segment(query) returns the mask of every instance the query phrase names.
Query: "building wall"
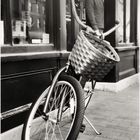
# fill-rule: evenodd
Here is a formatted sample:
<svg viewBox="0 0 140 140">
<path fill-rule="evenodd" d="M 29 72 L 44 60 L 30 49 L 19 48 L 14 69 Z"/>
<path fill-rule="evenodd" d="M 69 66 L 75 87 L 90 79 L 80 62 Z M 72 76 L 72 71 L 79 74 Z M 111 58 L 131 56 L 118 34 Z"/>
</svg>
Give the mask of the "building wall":
<svg viewBox="0 0 140 140">
<path fill-rule="evenodd" d="M 66 50 L 66 33 L 65 9 L 65 1 L 61 0 L 62 1 L 55 1 L 55 4 L 51 1 L 50 5 L 56 7 L 53 9 L 48 9 L 52 12 L 49 16 L 50 21 L 49 30 L 51 33 L 51 42 L 46 44 L 16 44 L 16 45 L 11 42 L 11 36 L 8 42 L 2 44 L 1 51 L 1 69 L 2 67 L 1 74 L 1 99 L 2 97 L 1 109 L 2 113 L 1 132 L 4 132 L 12 128 L 24 123 L 25 120 L 29 110 L 22 112 L 21 113 L 18 109 L 23 106 L 33 102 L 50 84 L 53 76 L 59 68 L 66 64 L 67 58 L 69 53 Z M 3 1 L 3 9 L 7 9 L 4 13 L 10 15 L 6 5 L 8 4 Z M 6 27 L 9 21 L 6 21 L 5 27 L 6 32 L 8 31 Z M 53 30 L 50 28 L 53 27 Z M 3 19 L 4 21 L 4 16 Z M 6 38 L 6 33 L 5 36 Z"/>
<path fill-rule="evenodd" d="M 25 120 L 29 110 L 21 112 L 17 114 L 13 114 L 17 111 L 12 111 L 12 110 L 17 108 L 28 104 L 31 103 L 37 99 L 37 98 L 50 84 L 54 75 L 60 67 L 61 66 L 62 67 L 66 62 L 66 58 L 68 54 L 58 52 L 58 53 L 52 55 L 48 53 L 49 54 L 44 54 L 44 59 L 43 57 L 43 53 L 39 58 L 35 58 L 33 59 L 28 57 L 28 59 L 21 59 L 19 60 L 17 59 L 13 61 L 12 60 L 8 61 L 7 60 L 2 58 L 2 60 L 1 67 L 2 65 L 1 74 L 1 100 L 2 102 L 1 107 L 2 115 L 4 118 L 1 123 L 2 132 L 3 132 L 21 124 L 24 123 Z M 10 111 L 11 109 L 12 116 L 8 116 L 7 110 L 8 111 Z"/>
<path fill-rule="evenodd" d="M 7 47 L 6 45 L 1 49 L 2 53 L 2 61 L 1 65 L 2 69 L 1 78 L 2 84 L 1 82 L 2 92 L 1 96 L 2 98 L 2 108 L 1 106 L 2 114 L 12 109 L 22 106 L 31 102 L 37 98 L 42 92 L 51 82 L 52 78 L 58 69 L 64 65 L 67 61 L 69 53 L 66 49 L 71 50 L 76 39 L 77 31 L 79 31 L 79 27 L 73 17 L 71 19 L 67 25 L 70 27 L 66 27 L 70 30 L 71 34 L 66 34 L 65 6 L 65 0 L 60 0 L 60 4 L 57 0 L 58 9 L 54 9 L 55 15 L 53 12 L 54 20 L 54 31 L 53 29 L 54 37 L 54 41 L 52 46 L 52 44 L 44 46 L 39 45 L 39 47 L 35 45 L 31 46 L 11 46 Z M 109 37 L 106 38 L 116 50 L 120 56 L 121 60 L 110 72 L 104 79 L 105 82 L 116 82 L 138 72 L 137 70 L 138 56 L 137 46 L 130 44 L 126 44 L 126 43 L 122 46 L 118 46 L 116 43 L 118 37 L 119 37 L 116 33 L 112 33 Z M 116 18 L 116 1 L 106 0 L 105 7 L 106 7 L 105 16 L 106 17 L 105 22 L 105 31 L 114 26 Z M 2 132 L 3 132 L 23 123 L 25 120 L 28 111 L 11 116 L 2 120 Z M 140 30 L 139 32 L 140 26 L 140 1 L 138 0 L 138 22 L 137 26 L 138 30 L 138 45 L 140 45 Z M 65 43 L 69 42 L 69 48 Z M 69 38 L 71 40 L 65 40 Z"/>
</svg>

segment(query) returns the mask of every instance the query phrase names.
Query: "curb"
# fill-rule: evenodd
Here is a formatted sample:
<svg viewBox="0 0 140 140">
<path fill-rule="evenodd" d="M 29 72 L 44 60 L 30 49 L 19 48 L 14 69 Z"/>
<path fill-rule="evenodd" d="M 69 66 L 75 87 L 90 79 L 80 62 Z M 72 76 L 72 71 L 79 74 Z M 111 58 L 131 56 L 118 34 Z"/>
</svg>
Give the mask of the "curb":
<svg viewBox="0 0 140 140">
<path fill-rule="evenodd" d="M 121 80 L 115 83 L 101 82 L 97 82 L 95 88 L 95 90 L 98 90 L 110 92 L 115 92 L 115 93 L 120 91 L 134 84 L 139 84 L 140 77 L 140 73 L 134 75 Z M 91 85 L 90 82 L 87 82 L 85 88 L 86 89 L 91 89 Z"/>
</svg>

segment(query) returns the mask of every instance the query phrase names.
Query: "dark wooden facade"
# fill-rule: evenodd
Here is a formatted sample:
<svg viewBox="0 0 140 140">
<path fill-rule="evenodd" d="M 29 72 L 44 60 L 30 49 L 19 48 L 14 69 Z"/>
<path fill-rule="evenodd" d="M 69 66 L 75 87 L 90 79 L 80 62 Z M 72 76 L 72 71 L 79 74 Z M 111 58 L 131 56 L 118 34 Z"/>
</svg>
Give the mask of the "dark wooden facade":
<svg viewBox="0 0 140 140">
<path fill-rule="evenodd" d="M 24 105 L 30 103 L 35 100 L 50 83 L 56 71 L 66 63 L 69 53 L 68 51 L 71 51 L 73 45 L 78 31 L 79 31 L 79 27 L 71 14 L 71 20 L 65 21 L 65 0 L 52 0 L 55 7 L 52 11 L 50 16 L 54 17 L 50 19 L 52 23 L 48 26 L 53 26 L 53 29 L 49 28 L 51 33 L 53 32 L 51 39 L 51 43 L 47 45 L 41 45 L 13 46 L 11 39 L 11 31 L 5 30 L 5 42 L 12 45 L 3 45 L 1 49 L 1 102 L 1 108 L 2 114 L 13 109 Z M 110 82 L 116 82 L 127 77 L 132 75 L 138 72 L 138 51 L 137 43 L 135 38 L 131 38 L 132 43 L 125 43 L 122 45 L 118 45 L 116 42 L 118 35 L 114 32 L 105 39 L 110 41 L 111 45 L 115 48 L 119 55 L 121 60 L 110 72 L 104 79 L 103 81 Z M 116 5 L 115 1 L 109 0 L 105 0 L 105 31 L 114 26 L 116 18 Z M 24 122 L 28 111 L 27 111 L 11 116 L 2 120 L 1 127 L 3 132 L 21 124 Z M 12 27 L 7 23 L 10 23 L 10 15 L 8 12 L 4 12 L 5 24 L 5 28 L 9 26 L 8 30 Z M 131 23 L 132 32 L 132 36 L 136 36 L 138 30 L 133 30 L 135 24 Z M 6 4 L 10 4 L 11 0 L 2 0 L 4 3 L 3 7 L 4 9 Z M 135 6 L 133 8 L 136 6 L 136 1 L 131 0 Z M 134 10 L 131 14 L 135 14 Z M 67 28 L 67 34 L 65 33 Z M 67 44 L 65 43 L 67 38 Z"/>
<path fill-rule="evenodd" d="M 49 85 L 55 73 L 60 67 L 60 63 L 65 63 L 65 59 L 67 56 L 67 54 L 63 54 L 58 52 L 57 53 L 53 53 L 53 55 L 48 53 L 45 53 L 40 56 L 35 55 L 35 56 L 30 59 L 30 57 L 27 59 L 23 57 L 22 59 L 18 60 L 18 57 L 14 59 L 15 58 L 10 58 L 11 60 L 10 61 L 5 58 L 2 59 L 2 66 L 1 73 L 2 75 L 1 80 L 1 84 L 2 88 L 1 91 L 2 95 L 1 96 L 2 103 L 1 112 L 5 112 L 32 102 L 36 100 L 36 99 Z M 11 128 L 23 123 L 26 117 L 25 117 L 27 112 L 23 112 L 3 120 L 2 121 L 1 128 L 2 126 L 2 131 L 4 131 Z M 12 59 L 15 61 L 11 61 Z"/>
<path fill-rule="evenodd" d="M 49 22 L 46 26 L 48 27 L 46 31 L 51 32 L 50 37 L 50 44 L 13 44 L 12 40 L 11 23 L 11 18 L 14 17 L 10 14 L 11 10 L 12 0 L 8 0 L 4 1 L 2 0 L 2 20 L 4 20 L 4 26 L 5 34 L 4 40 L 5 44 L 1 48 L 1 102 L 2 100 L 1 109 L 2 115 L 1 128 L 1 132 L 4 132 L 21 124 L 24 122 L 28 112 L 28 110 L 23 112 L 19 112 L 22 110 L 18 110 L 18 108 L 33 102 L 49 85 L 56 71 L 66 63 L 69 52 L 66 51 L 66 25 L 64 7 L 65 9 L 65 2 L 61 0 L 62 1 L 56 1 L 46 0 L 49 4 L 48 14 Z M 20 17 L 19 15 L 16 16 Z M 18 2 L 20 5 L 19 1 Z"/>
<path fill-rule="evenodd" d="M 106 37 L 106 41 L 107 39 L 115 49 L 120 57 L 120 62 L 117 64 L 116 65 L 104 79 L 104 81 L 109 82 L 116 82 L 120 80 L 133 75 L 137 73 L 138 72 L 139 56 L 139 48 L 137 45 L 137 5 L 137 1 L 130 0 L 130 19 L 130 41 L 128 44 L 126 41 L 126 13 L 123 13 L 123 22 L 125 22 L 125 24 L 123 26 L 123 37 L 124 41 L 123 43 L 119 43 L 118 40 L 119 36 L 120 35 L 115 32 Z M 118 21 L 117 16 L 117 2 L 119 1 L 106 0 L 104 1 L 105 7 L 105 31 L 114 26 L 116 18 Z M 126 12 L 126 0 L 124 0 L 123 12 Z"/>
</svg>

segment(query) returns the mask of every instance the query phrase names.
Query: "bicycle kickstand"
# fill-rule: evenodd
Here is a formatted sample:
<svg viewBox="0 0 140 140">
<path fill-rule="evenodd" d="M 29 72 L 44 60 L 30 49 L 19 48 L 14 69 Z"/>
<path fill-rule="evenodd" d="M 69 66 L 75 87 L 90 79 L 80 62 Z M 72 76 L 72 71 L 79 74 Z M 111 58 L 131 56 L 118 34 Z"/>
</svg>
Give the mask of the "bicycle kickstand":
<svg viewBox="0 0 140 140">
<path fill-rule="evenodd" d="M 86 116 L 85 114 L 84 116 L 85 120 L 86 120 L 95 132 L 97 135 L 101 135 L 101 133 L 97 131 L 95 127 L 94 126 Z M 96 81 L 92 82 L 94 81 L 91 81 L 92 85 L 92 90 L 94 90 L 96 83 Z M 91 94 L 91 96 L 92 96 L 92 95 Z"/>
<path fill-rule="evenodd" d="M 97 135 L 101 135 L 101 133 L 97 131 L 93 124 L 92 124 L 88 118 L 84 115 L 85 120 L 86 120 L 95 132 Z"/>
</svg>

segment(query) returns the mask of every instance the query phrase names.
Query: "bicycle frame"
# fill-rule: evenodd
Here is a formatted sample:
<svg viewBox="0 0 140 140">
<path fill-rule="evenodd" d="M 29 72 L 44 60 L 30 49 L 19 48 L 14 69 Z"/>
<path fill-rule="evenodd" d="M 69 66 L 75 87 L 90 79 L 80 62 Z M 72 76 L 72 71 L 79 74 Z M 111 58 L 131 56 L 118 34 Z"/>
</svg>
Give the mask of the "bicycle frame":
<svg viewBox="0 0 140 140">
<path fill-rule="evenodd" d="M 51 84 L 49 89 L 48 92 L 48 97 L 45 102 L 45 105 L 43 110 L 45 113 L 47 109 L 47 105 L 49 101 L 49 97 L 50 98 L 52 91 L 53 93 L 53 89 L 56 84 L 58 80 L 60 75 L 64 72 L 67 74 L 68 74 L 74 77 L 74 79 L 76 74 L 74 72 L 74 70 L 73 70 L 71 65 L 69 64 L 67 64 L 67 65 L 61 68 L 56 74 L 53 79 L 52 84 Z M 96 81 L 91 81 L 92 85 L 92 89 L 87 91 L 86 91 L 88 95 L 85 102 L 85 109 L 86 109 L 94 92 L 93 91 L 96 84 Z M 82 80 L 82 76 L 81 75 L 76 77 L 78 77 L 79 78 L 75 78 L 81 83 Z M 59 117 L 60 119 L 60 115 L 59 113 Z M 61 108 L 60 109 L 61 111 Z"/>
<path fill-rule="evenodd" d="M 81 84 L 84 89 L 84 85 L 86 81 L 85 80 L 83 85 L 82 82 L 82 75 L 76 75 L 76 74 L 73 69 L 71 65 L 69 64 L 67 64 L 67 65 L 61 68 L 56 74 L 53 79 L 52 84 L 51 84 L 48 92 L 48 96 L 45 102 L 45 105 L 43 110 L 44 114 L 47 110 L 47 106 L 49 102 L 49 100 L 53 91 L 54 88 L 58 80 L 60 75 L 64 72 L 67 74 L 72 76 L 78 80 Z M 92 85 L 92 89 L 87 91 L 87 97 L 85 101 L 85 109 L 86 109 L 94 92 L 93 91 L 96 84 L 96 81 L 91 80 Z M 79 18 L 76 11 L 75 4 L 74 0 L 71 0 L 72 4 L 72 8 L 73 14 L 76 20 L 79 24 L 80 25 L 84 28 L 86 29 L 89 27 L 82 23 L 82 22 Z M 105 39 L 103 38 L 108 35 L 117 29 L 120 25 L 120 23 L 118 22 L 115 23 L 118 25 L 116 25 L 108 31 L 106 33 L 102 34 L 101 39 Z M 61 118 L 62 113 L 61 115 L 62 110 L 61 112 L 63 105 L 63 100 L 60 106 L 57 121 L 59 122 Z M 87 121 L 96 133 L 98 135 L 102 134 L 98 132 L 95 128 L 90 122 L 84 114 L 84 117 L 86 121 Z M 94 34 L 94 30 L 90 30 L 93 32 Z"/>
<path fill-rule="evenodd" d="M 44 113 L 44 115 L 47 110 L 47 105 L 49 101 L 51 94 L 53 91 L 54 87 L 56 84 L 58 80 L 60 75 L 64 72 L 69 75 L 73 76 L 75 79 L 75 74 L 76 75 L 70 64 L 67 64 L 67 65 L 61 68 L 56 74 L 53 79 L 52 84 L 51 84 L 49 89 L 48 90 L 48 97 L 45 102 L 45 105 L 43 111 Z M 91 85 L 92 83 L 91 88 L 92 86 L 91 90 L 85 91 L 87 93 L 84 93 L 88 95 L 87 96 L 85 99 L 85 111 L 90 101 L 92 96 L 94 93 L 93 91 L 95 87 L 96 83 L 96 81 L 91 80 Z M 57 117 L 57 122 L 60 122 L 61 120 L 62 114 L 63 102 L 64 102 L 63 99 L 59 109 Z M 88 118 L 84 115 L 84 118 L 88 123 L 97 135 L 101 135 L 101 133 L 97 131 L 93 124 L 92 124 Z M 82 80 L 82 75 L 76 77 L 79 77 L 77 78 L 76 78 L 80 83 Z M 84 87 L 83 85 L 83 89 L 84 91 Z"/>
<path fill-rule="evenodd" d="M 24 131 L 23 135 L 27 137 L 28 140 L 30 134 L 31 124 L 36 118 L 36 114 L 40 106 L 41 101 L 43 100 L 43 106 L 41 106 L 41 113 L 39 113 L 40 116 L 43 115 L 43 121 L 50 121 L 54 126 L 53 128 L 55 128 L 57 124 L 59 126 L 63 120 L 65 116 L 65 115 L 70 114 L 71 117 L 73 121 L 70 122 L 75 123 L 71 125 L 67 134 L 69 134 L 66 136 L 69 136 L 75 139 L 77 136 L 82 127 L 83 119 L 84 118 L 92 128 L 95 132 L 98 135 L 102 134 L 101 133 L 97 131 L 93 125 L 85 115 L 84 112 L 88 105 L 94 92 L 93 91 L 95 87 L 96 83 L 96 82 L 93 78 L 87 79 L 85 75 L 84 74 L 86 73 L 80 74 L 76 74 L 75 70 L 70 61 L 65 65 L 67 66 L 62 67 L 55 75 L 50 86 L 47 88 L 37 100 L 31 109 L 26 125 L 24 125 Z M 74 4 L 74 0 L 71 0 L 72 2 L 73 13 L 75 18 L 76 18 L 77 22 L 87 30 L 88 26 L 84 25 L 81 21 L 77 15 Z M 49 106 L 52 104 L 56 105 L 55 102 L 56 98 L 53 98 L 55 93 L 57 94 L 55 95 L 62 95 L 57 106 L 56 106 L 53 111 L 53 107 L 48 111 Z M 107 35 L 109 34 L 118 28 L 120 24 L 117 24 L 117 25 L 102 35 L 101 38 L 102 39 Z M 91 89 L 86 91 L 83 94 L 84 87 L 87 80 L 91 82 Z M 68 88 L 72 89 L 73 95 L 74 96 L 66 96 L 70 99 L 68 99 L 69 103 L 65 102 L 67 99 L 65 95 L 67 90 Z M 60 92 L 59 89 L 61 90 L 61 86 L 62 84 L 62 88 L 64 84 L 64 88 L 62 90 L 65 92 Z M 73 135 L 73 131 L 74 133 L 75 129 L 77 129 L 77 130 L 74 137 Z M 70 110 L 64 110 L 66 106 Z M 64 74 L 68 75 L 66 76 L 60 76 Z M 91 29 L 91 33 L 95 33 Z M 68 94 L 66 95 L 70 95 L 70 92 L 67 92 Z M 55 115 L 55 118 L 53 118 L 53 115 Z M 53 129 L 53 133 L 54 131 L 56 129 Z M 75 102 L 74 104 L 74 100 L 75 98 Z M 50 114 L 47 112 L 51 112 Z M 78 81 L 74 80 L 77 79 Z M 81 86 L 79 84 L 80 82 Z M 63 134 L 59 133 L 61 134 L 60 136 Z M 64 138 L 67 139 L 67 138 L 68 137 Z M 64 89 L 67 88 L 66 90 Z M 51 101 L 53 100 L 54 102 Z M 65 113 L 63 112 L 66 111 Z M 75 115 L 74 117 L 72 116 Z M 46 126 L 49 127 L 51 126 Z"/>
<path fill-rule="evenodd" d="M 67 68 L 67 66 L 63 67 L 58 71 L 54 77 L 51 85 L 50 86 L 48 93 L 48 98 L 46 100 L 45 105 L 43 111 L 46 112 L 47 108 L 47 103 L 48 105 L 49 99 L 50 98 L 52 91 L 53 93 L 53 88 L 56 84 L 59 77 L 61 73 L 65 71 Z"/>
</svg>

